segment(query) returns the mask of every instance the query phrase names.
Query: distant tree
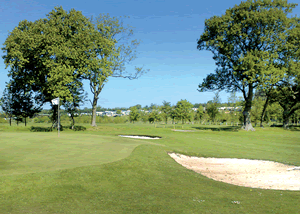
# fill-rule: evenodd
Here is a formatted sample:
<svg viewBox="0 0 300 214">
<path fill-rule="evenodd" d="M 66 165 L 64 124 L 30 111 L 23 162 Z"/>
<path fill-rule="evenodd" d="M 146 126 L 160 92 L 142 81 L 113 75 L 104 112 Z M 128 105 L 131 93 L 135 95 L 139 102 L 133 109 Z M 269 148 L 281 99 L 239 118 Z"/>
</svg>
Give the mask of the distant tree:
<svg viewBox="0 0 300 214">
<path fill-rule="evenodd" d="M 256 130 L 251 126 L 250 114 L 252 103 L 254 89 L 260 86 L 264 87 L 278 82 L 283 79 L 287 69 L 285 62 L 290 59 L 284 54 L 287 47 L 290 28 L 295 28 L 294 19 L 287 16 L 297 4 L 290 4 L 285 0 L 272 1 L 262 0 L 255 1 L 251 0 L 247 0 L 227 10 L 225 14 L 221 16 L 215 16 L 205 21 L 205 27 L 204 32 L 200 37 L 197 48 L 200 50 L 209 50 L 213 53 L 213 57 L 218 67 L 215 73 L 209 74 L 199 86 L 199 91 L 202 92 L 209 90 L 225 90 L 229 92 L 239 91 L 243 93 L 245 104 L 243 111 L 244 119 L 243 130 Z"/>
<path fill-rule="evenodd" d="M 133 107 L 131 107 L 130 110 L 131 110 L 129 114 L 129 118 L 130 122 L 133 122 L 133 124 L 136 120 L 137 122 L 140 117 L 140 113 L 135 106 Z"/>
<path fill-rule="evenodd" d="M 134 106 L 138 109 L 136 110 L 141 110 L 142 108 L 143 107 L 139 104 L 138 104 Z"/>
<path fill-rule="evenodd" d="M 182 124 L 187 120 L 190 118 L 191 114 L 190 114 L 192 109 L 191 109 L 193 106 L 193 104 L 192 104 L 186 100 L 182 100 L 178 101 L 175 107 L 175 112 L 174 112 L 176 116 L 176 118 L 177 118 L 182 121 Z"/>
<path fill-rule="evenodd" d="M 17 123 L 23 121 L 24 118 L 25 126 L 27 125 L 27 119 L 28 117 L 32 117 L 34 114 L 39 113 L 42 109 L 43 101 L 44 101 L 38 92 L 34 97 L 34 93 L 30 90 L 30 87 L 26 88 L 27 84 L 19 84 L 24 80 L 22 79 L 15 78 L 10 81 L 7 85 L 7 87 L 10 91 L 12 96 L 11 108 L 11 112 L 15 117 L 17 121 Z M 24 87 L 19 87 L 22 86 Z"/>
<path fill-rule="evenodd" d="M 283 109 L 283 116 L 282 114 L 283 120 L 283 126 L 284 128 L 288 128 L 288 126 L 290 118 L 294 113 L 296 111 L 300 108 L 300 85 L 296 84 L 292 86 L 293 85 L 288 84 L 285 86 L 282 84 L 281 86 L 272 91 L 271 98 L 271 102 L 278 102 Z"/>
<path fill-rule="evenodd" d="M 151 123 L 157 122 L 161 121 L 161 117 L 158 111 L 159 110 L 153 110 L 148 116 L 148 121 Z"/>
<path fill-rule="evenodd" d="M 214 123 L 217 116 L 219 113 L 218 107 L 220 107 L 221 101 L 219 94 L 219 92 L 217 92 L 214 97 L 212 101 L 210 101 L 207 103 L 207 107 L 206 110 L 210 118 Z"/>
<path fill-rule="evenodd" d="M 119 108 L 116 112 L 116 114 L 122 114 L 122 112 Z"/>
<path fill-rule="evenodd" d="M 149 108 L 151 110 L 155 110 L 159 108 L 160 107 L 156 104 L 151 103 L 151 104 Z"/>
<path fill-rule="evenodd" d="M 165 123 L 166 125 L 168 121 L 168 117 L 170 117 L 171 110 L 172 110 L 171 104 L 170 102 L 166 102 L 164 99 L 163 104 L 160 109 L 161 109 L 161 115 L 165 121 Z"/>
<path fill-rule="evenodd" d="M 204 108 L 201 106 L 199 106 L 195 114 L 196 121 L 197 120 L 199 120 L 199 123 L 201 123 L 203 118 L 204 112 Z"/>
<path fill-rule="evenodd" d="M 262 112 L 263 111 L 263 107 L 265 102 L 261 96 L 258 96 L 256 93 L 256 96 L 255 96 L 253 101 L 252 104 L 251 112 L 252 118 L 251 118 L 254 123 L 255 123 L 255 128 L 256 126 L 258 121 L 260 121 Z"/>
<path fill-rule="evenodd" d="M 8 87 L 4 89 L 3 94 L 3 95 L 0 100 L 1 100 L 1 105 L 2 109 L 6 115 L 9 119 L 10 127 L 11 125 L 11 120 L 13 116 L 12 111 L 12 106 L 13 100 L 12 96 L 13 96 L 11 91 L 9 87 Z"/>
</svg>

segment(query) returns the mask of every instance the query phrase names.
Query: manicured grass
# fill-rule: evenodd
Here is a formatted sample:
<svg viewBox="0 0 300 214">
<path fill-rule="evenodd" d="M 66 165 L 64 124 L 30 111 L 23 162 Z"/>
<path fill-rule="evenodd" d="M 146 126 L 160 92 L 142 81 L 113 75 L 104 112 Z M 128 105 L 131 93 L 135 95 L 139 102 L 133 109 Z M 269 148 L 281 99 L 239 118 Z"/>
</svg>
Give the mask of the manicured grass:
<svg viewBox="0 0 300 214">
<path fill-rule="evenodd" d="M 221 126 L 184 125 L 184 129 L 196 130 L 193 132 L 174 132 L 170 129 L 156 128 L 152 125 L 136 124 L 100 124 L 97 128 L 87 127 L 87 131 L 83 132 L 63 131 L 59 139 L 56 132 L 48 133 L 31 133 L 25 129 L 17 131 L 0 126 L 0 213 L 174 213 L 299 213 L 300 191 L 285 191 L 254 189 L 227 184 L 209 179 L 183 167 L 170 158 L 167 153 L 175 151 L 191 155 L 211 157 L 227 157 L 272 160 L 284 163 L 300 165 L 300 131 L 287 131 L 280 128 L 257 128 L 257 132 L 232 131 L 223 131 Z M 117 134 L 129 134 L 162 136 L 161 140 L 144 140 L 121 138 Z M 239 201 L 241 204 L 234 204 L 233 201 Z M 213 131 L 217 127 L 220 131 Z"/>
</svg>

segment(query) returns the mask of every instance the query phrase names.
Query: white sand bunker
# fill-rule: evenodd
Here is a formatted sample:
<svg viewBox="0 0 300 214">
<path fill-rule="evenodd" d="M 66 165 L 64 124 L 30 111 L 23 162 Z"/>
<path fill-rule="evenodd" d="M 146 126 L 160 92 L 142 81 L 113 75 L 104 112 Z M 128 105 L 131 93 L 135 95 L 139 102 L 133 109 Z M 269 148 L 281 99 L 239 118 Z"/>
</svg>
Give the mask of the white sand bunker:
<svg viewBox="0 0 300 214">
<path fill-rule="evenodd" d="M 185 132 L 195 132 L 192 130 L 180 130 L 172 129 L 172 131 Z"/>
<path fill-rule="evenodd" d="M 160 139 L 160 137 L 154 137 L 148 136 L 144 136 L 130 135 L 120 135 L 118 136 L 130 138 L 143 139 Z"/>
<path fill-rule="evenodd" d="M 300 190 L 300 167 L 287 165 L 271 161 L 252 160 L 244 159 L 216 158 L 207 158 L 191 157 L 179 154 L 172 153 L 168 154 L 177 162 L 183 166 L 194 171 L 214 180 L 241 186 L 266 189 L 287 190 Z"/>
</svg>

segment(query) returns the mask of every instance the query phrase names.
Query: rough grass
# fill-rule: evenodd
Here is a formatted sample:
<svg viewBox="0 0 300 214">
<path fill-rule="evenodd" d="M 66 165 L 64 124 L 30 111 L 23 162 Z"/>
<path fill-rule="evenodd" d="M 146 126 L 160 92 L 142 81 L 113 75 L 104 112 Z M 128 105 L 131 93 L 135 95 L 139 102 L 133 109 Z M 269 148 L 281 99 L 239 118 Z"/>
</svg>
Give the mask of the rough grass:
<svg viewBox="0 0 300 214">
<path fill-rule="evenodd" d="M 227 157 L 271 160 L 291 164 L 300 165 L 300 137 L 298 131 L 287 131 L 280 128 L 257 128 L 257 132 L 233 131 L 225 130 L 213 131 L 213 128 L 223 128 L 216 126 L 185 126 L 184 129 L 196 130 L 193 132 L 174 132 L 169 128 L 156 128 L 152 125 L 134 124 L 108 124 L 100 125 L 96 128 L 88 127 L 87 131 L 83 133 L 63 131 L 59 139 L 55 133 L 30 133 L 28 129 L 16 131 L 12 128 L 0 127 L 0 139 L 0 213 L 174 213 L 299 213 L 300 191 L 263 190 L 236 186 L 212 180 L 185 168 L 175 162 L 167 153 L 175 151 L 190 155 L 194 155 L 210 157 Z M 144 140 L 121 138 L 117 134 L 153 135 L 163 137 L 159 140 Z M 237 200 L 241 204 L 234 204 Z"/>
</svg>

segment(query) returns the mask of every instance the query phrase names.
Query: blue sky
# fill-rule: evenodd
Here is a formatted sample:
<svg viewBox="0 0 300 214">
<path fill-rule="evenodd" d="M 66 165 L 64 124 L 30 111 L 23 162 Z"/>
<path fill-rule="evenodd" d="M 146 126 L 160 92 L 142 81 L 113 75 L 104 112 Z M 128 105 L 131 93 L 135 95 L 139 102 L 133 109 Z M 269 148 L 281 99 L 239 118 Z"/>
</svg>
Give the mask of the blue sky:
<svg viewBox="0 0 300 214">
<path fill-rule="evenodd" d="M 123 19 L 124 23 L 134 27 L 134 34 L 130 39 L 137 39 L 142 41 L 137 50 L 137 59 L 130 64 L 126 66 L 128 72 L 133 72 L 134 66 L 143 66 L 150 71 L 135 81 L 121 78 L 110 78 L 99 97 L 98 105 L 106 108 L 123 107 L 129 107 L 138 104 L 144 106 L 152 103 L 161 105 L 164 99 L 174 105 L 181 99 L 185 99 L 192 103 L 205 103 L 214 97 L 214 92 L 197 92 L 198 86 L 207 75 L 215 70 L 215 63 L 210 52 L 197 50 L 197 40 L 203 32 L 205 20 L 215 15 L 222 15 L 228 9 L 241 2 L 240 0 L 212 0 L 208 1 L 194 0 L 177 1 L 171 0 L 156 1 L 144 0 L 100 0 L 85 1 L 57 0 L 46 1 L 38 0 L 0 0 L 0 42 L 2 47 L 8 35 L 18 24 L 22 20 L 34 21 L 44 17 L 56 6 L 61 6 L 68 11 L 73 8 L 81 12 L 85 17 L 98 16 L 101 12 L 115 17 L 126 16 L 131 16 L 127 19 Z M 2 94 L 8 79 L 7 74 L 9 69 L 5 69 L 4 60 L 0 57 L 0 94 Z M 226 103 L 229 94 L 221 92 L 221 101 Z M 92 95 L 86 81 L 84 84 L 91 100 Z M 297 6 L 292 14 L 299 14 L 300 10 Z M 90 103 L 86 102 L 82 107 L 91 107 Z M 296 0 L 288 2 L 299 3 Z M 44 106 L 49 109 L 49 104 Z"/>
</svg>

